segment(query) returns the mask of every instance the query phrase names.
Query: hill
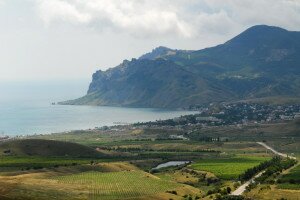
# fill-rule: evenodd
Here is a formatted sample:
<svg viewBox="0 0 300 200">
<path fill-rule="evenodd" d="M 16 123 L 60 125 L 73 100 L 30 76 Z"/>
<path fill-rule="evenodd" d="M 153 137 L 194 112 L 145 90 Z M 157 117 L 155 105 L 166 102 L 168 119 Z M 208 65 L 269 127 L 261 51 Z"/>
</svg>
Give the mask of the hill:
<svg viewBox="0 0 300 200">
<path fill-rule="evenodd" d="M 93 149 L 79 144 L 67 142 L 56 141 L 52 140 L 32 139 L 25 139 L 23 140 L 12 140 L 0 143 L 0 154 L 4 155 L 5 153 L 10 155 L 25 156 L 23 155 L 32 156 L 48 156 L 57 157 L 61 156 L 80 157 L 102 157 L 106 155 L 100 153 Z"/>
<path fill-rule="evenodd" d="M 204 104 L 214 102 L 223 102 L 252 99 L 271 101 L 273 99 L 280 99 L 280 103 L 290 99 L 300 102 L 300 32 L 288 31 L 282 28 L 263 25 L 259 25 L 250 28 L 223 44 L 214 47 L 196 51 L 174 50 L 164 47 L 159 47 L 137 59 L 126 60 L 118 66 L 104 71 L 100 70 L 93 74 L 93 78 L 86 96 L 75 100 L 63 102 L 60 104 L 79 104 L 142 107 L 180 108 L 198 104 Z"/>
</svg>

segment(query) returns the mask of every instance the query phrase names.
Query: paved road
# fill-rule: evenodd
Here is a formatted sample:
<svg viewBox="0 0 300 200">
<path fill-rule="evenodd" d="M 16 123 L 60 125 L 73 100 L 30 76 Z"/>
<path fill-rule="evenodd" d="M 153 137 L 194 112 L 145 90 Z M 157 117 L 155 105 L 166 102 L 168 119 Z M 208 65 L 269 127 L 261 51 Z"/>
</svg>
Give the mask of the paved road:
<svg viewBox="0 0 300 200">
<path fill-rule="evenodd" d="M 243 193 L 246 189 L 246 187 L 250 185 L 254 180 L 254 179 L 259 177 L 265 172 L 263 171 L 259 173 L 251 179 L 250 180 L 246 182 L 230 194 L 233 195 L 242 195 Z M 256 142 L 260 145 L 261 145 L 267 149 L 271 151 L 275 154 L 283 157 L 288 157 L 294 159 L 296 159 L 296 157 L 288 156 L 287 154 L 281 153 L 273 149 L 273 148 L 262 142 Z"/>
<path fill-rule="evenodd" d="M 265 172 L 263 171 L 259 173 L 258 174 L 248 181 L 246 182 L 230 194 L 233 195 L 241 195 L 246 189 L 246 187 L 250 185 L 254 180 L 254 179 L 259 177 Z"/>
<path fill-rule="evenodd" d="M 294 159 L 296 159 L 296 157 L 288 156 L 287 154 L 281 153 L 273 149 L 273 148 L 262 142 L 256 142 L 261 145 L 267 149 L 272 151 L 274 154 L 284 157 L 288 157 Z"/>
</svg>

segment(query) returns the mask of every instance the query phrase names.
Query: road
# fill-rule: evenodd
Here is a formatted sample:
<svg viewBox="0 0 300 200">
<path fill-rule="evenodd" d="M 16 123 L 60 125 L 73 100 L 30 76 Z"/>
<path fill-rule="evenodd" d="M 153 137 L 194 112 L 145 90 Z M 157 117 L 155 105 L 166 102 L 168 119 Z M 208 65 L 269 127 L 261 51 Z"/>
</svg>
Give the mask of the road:
<svg viewBox="0 0 300 200">
<path fill-rule="evenodd" d="M 246 182 L 230 194 L 233 195 L 237 195 L 235 196 L 241 195 L 242 195 L 242 194 L 246 189 L 246 187 L 250 185 L 254 180 L 255 179 L 261 176 L 264 172 L 263 170 L 262 172 L 258 173 L 258 174 L 248 181 Z"/>
<path fill-rule="evenodd" d="M 246 189 L 246 187 L 250 185 L 254 180 L 255 179 L 261 176 L 264 172 L 263 170 L 262 172 L 258 173 L 258 174 L 248 181 L 246 182 L 230 194 L 233 195 L 242 195 L 243 193 Z M 296 159 L 296 157 L 288 156 L 287 154 L 281 153 L 277 151 L 271 147 L 266 144 L 262 142 L 257 142 L 257 144 L 258 144 L 273 152 L 274 154 L 284 157 L 288 157 L 294 159 Z"/>
<path fill-rule="evenodd" d="M 256 142 L 261 145 L 267 149 L 271 151 L 275 154 L 283 157 L 288 157 L 292 159 L 296 159 L 296 157 L 293 157 L 283 153 L 281 153 L 273 149 L 273 148 L 262 142 Z"/>
</svg>

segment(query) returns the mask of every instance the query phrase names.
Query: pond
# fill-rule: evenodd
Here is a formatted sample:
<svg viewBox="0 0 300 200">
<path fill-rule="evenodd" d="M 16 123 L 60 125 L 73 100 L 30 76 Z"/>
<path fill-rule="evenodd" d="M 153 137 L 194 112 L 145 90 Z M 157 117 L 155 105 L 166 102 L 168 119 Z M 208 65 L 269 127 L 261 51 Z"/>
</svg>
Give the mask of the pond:
<svg viewBox="0 0 300 200">
<path fill-rule="evenodd" d="M 171 161 L 164 163 L 160 164 L 151 170 L 155 170 L 167 167 L 176 166 L 178 166 L 186 164 L 191 163 L 191 161 Z"/>
</svg>

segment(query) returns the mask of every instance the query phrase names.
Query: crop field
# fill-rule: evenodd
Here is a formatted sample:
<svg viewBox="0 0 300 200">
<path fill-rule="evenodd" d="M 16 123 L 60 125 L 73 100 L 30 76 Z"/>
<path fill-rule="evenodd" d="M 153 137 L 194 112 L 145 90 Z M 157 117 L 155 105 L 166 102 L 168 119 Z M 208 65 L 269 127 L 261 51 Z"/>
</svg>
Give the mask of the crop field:
<svg viewBox="0 0 300 200">
<path fill-rule="evenodd" d="M 300 190 L 300 184 L 294 184 L 286 183 L 282 183 L 284 184 L 280 184 L 276 187 L 280 189 L 295 190 Z"/>
<path fill-rule="evenodd" d="M 300 190 L 293 190 L 279 189 L 273 185 L 268 186 L 264 185 L 259 185 L 259 186 L 255 188 L 249 192 L 245 193 L 245 196 L 251 198 L 251 199 L 268 200 L 273 199 L 280 200 L 278 199 L 291 200 L 299 200 L 300 198 Z"/>
<path fill-rule="evenodd" d="M 1 168 L 11 168 L 26 169 L 27 167 L 32 168 L 36 168 L 51 167 L 60 165 L 61 166 L 71 165 L 78 164 L 85 164 L 90 163 L 91 159 L 83 158 L 84 159 L 74 158 L 54 157 L 47 157 L 29 156 L 25 156 L 21 157 L 17 156 L 0 156 L 0 170 L 1 172 Z M 101 160 L 97 160 L 95 161 L 99 161 Z"/>
<path fill-rule="evenodd" d="M 238 157 L 229 158 L 211 159 L 206 159 L 200 160 L 192 164 L 191 167 L 196 170 L 205 171 L 211 172 L 212 173 L 216 175 L 217 177 L 228 180 L 229 179 L 237 179 L 240 174 L 241 174 L 246 170 L 255 166 L 259 165 L 261 163 L 271 158 L 269 157 L 247 156 L 240 156 Z"/>
<path fill-rule="evenodd" d="M 295 189 L 300 190 L 300 165 L 299 165 L 294 168 L 287 174 L 283 175 L 280 179 L 281 184 L 278 185 L 278 188 L 283 189 Z"/>
<path fill-rule="evenodd" d="M 149 196 L 164 192 L 168 190 L 173 190 L 180 186 L 180 184 L 160 179 L 150 174 L 146 173 L 142 171 L 122 171 L 120 172 L 111 172 L 107 173 L 95 172 L 87 172 L 83 173 L 64 176 L 55 177 L 54 179 L 60 183 L 74 185 L 88 185 L 89 193 L 89 199 L 131 199 L 136 197 L 140 197 Z"/>
</svg>

